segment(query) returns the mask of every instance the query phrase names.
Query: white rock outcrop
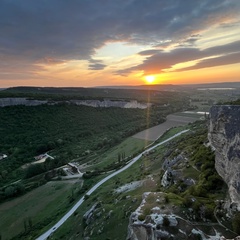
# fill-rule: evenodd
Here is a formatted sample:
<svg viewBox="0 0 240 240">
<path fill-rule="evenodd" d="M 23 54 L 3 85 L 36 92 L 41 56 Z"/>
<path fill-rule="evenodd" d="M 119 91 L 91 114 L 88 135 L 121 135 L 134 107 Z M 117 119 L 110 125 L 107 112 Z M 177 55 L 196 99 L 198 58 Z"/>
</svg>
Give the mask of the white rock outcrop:
<svg viewBox="0 0 240 240">
<path fill-rule="evenodd" d="M 215 167 L 220 176 L 222 177 L 228 186 L 230 199 L 231 199 L 231 207 L 233 202 L 234 204 L 240 212 L 240 106 L 234 105 L 213 106 L 210 110 L 210 118 L 208 138 L 213 149 L 215 149 Z"/>
</svg>

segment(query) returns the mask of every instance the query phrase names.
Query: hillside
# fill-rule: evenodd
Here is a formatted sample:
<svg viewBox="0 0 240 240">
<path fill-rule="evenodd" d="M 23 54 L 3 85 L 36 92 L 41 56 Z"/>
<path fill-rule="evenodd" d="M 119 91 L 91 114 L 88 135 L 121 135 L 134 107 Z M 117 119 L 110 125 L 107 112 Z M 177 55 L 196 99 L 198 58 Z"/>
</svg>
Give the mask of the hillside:
<svg viewBox="0 0 240 240">
<path fill-rule="evenodd" d="M 81 100 L 90 99 L 94 99 L 101 100 L 105 99 L 120 100 L 136 100 L 142 102 L 149 102 L 153 103 L 162 104 L 173 103 L 178 104 L 178 100 L 185 100 L 188 94 L 185 92 L 177 91 L 173 93 L 172 91 L 166 91 L 159 89 L 150 89 L 146 88 L 140 89 L 117 89 L 95 88 L 65 88 L 43 87 L 12 87 L 4 90 L 0 92 L 0 98 L 9 97 L 26 97 L 39 100 L 46 99 L 58 100 L 60 101 L 74 99 L 83 99 Z"/>
<path fill-rule="evenodd" d="M 222 98 L 231 100 L 232 96 L 224 95 L 211 91 L 197 92 L 197 95 L 189 95 L 190 99 L 179 93 L 146 91 L 141 95 L 142 91 L 124 90 L 110 93 L 120 95 L 114 99 L 123 105 L 126 98 L 139 95 L 142 99 L 149 96 L 149 101 L 143 101 L 141 105 L 154 102 L 145 109 L 95 106 L 99 99 L 81 100 L 82 94 L 73 95 L 69 94 L 47 93 L 48 89 L 42 96 L 37 94 L 34 89 L 30 88 L 31 94 L 25 92 L 25 97 L 37 100 L 39 96 L 49 102 L 38 106 L 9 106 L 0 108 L 0 119 L 1 155 L 0 174 L 1 182 L 0 195 L 2 220 L 0 220 L 0 235 L 2 239 L 35 239 L 50 228 L 50 239 L 88 239 L 99 240 L 104 238 L 111 239 L 125 239 L 134 240 L 146 235 L 150 238 L 177 239 L 208 239 L 207 236 L 216 236 L 236 237 L 237 218 L 228 218 L 224 205 L 227 187 L 215 169 L 215 155 L 208 145 L 207 132 L 208 124 L 205 119 L 208 115 L 197 111 L 206 111 L 212 103 Z M 143 137 L 137 138 L 134 134 L 149 127 L 162 123 L 170 113 L 187 109 L 192 110 L 175 114 L 171 121 L 191 119 L 178 128 L 179 123 L 174 123 L 155 143 Z M 116 171 L 126 167 L 137 155 L 138 161 L 124 171 L 106 182 L 90 195 L 85 194 L 98 182 Z M 83 203 L 59 229 L 53 229 L 54 224 L 81 199 L 85 199 Z M 145 149 L 150 143 L 152 146 L 170 138 L 183 130 L 189 131 L 147 153 Z M 24 93 L 14 93 L 5 92 L 3 96 L 18 95 L 23 97 Z M 91 104 L 95 107 L 76 105 L 80 102 Z M 195 119 L 199 119 L 203 120 L 190 124 Z M 112 97 L 103 103 L 111 103 Z"/>
<path fill-rule="evenodd" d="M 32 107 L 22 106 L 16 106 L 0 108 L 0 125 L 1 151 L 9 156 L 6 161 L 1 161 L 0 169 L 1 181 L 2 186 L 14 177 L 17 181 L 24 173 L 18 168 L 25 163 L 32 162 L 35 156 L 42 154 L 48 151 L 59 159 L 58 161 L 69 161 L 73 159 L 82 159 L 85 155 L 85 151 L 96 152 L 103 151 L 119 142 L 123 139 L 149 126 L 155 125 L 163 121 L 165 116 L 170 110 L 163 111 L 160 109 L 151 108 L 150 110 L 111 108 L 102 108 L 98 109 L 84 106 L 68 105 L 63 104 L 51 106 L 44 105 Z M 56 162 L 56 166 L 61 164 Z"/>
<path fill-rule="evenodd" d="M 223 181 L 216 171 L 214 165 L 214 154 L 209 147 L 206 146 L 207 138 L 207 129 L 206 122 L 200 122 L 190 126 L 190 131 L 149 153 L 143 156 L 140 160 L 127 170 L 106 183 L 87 198 L 82 207 L 78 209 L 74 215 L 59 229 L 54 233 L 50 239 L 90 239 L 99 240 L 104 238 L 109 239 L 143 239 L 144 235 L 148 239 L 195 239 L 209 239 L 210 236 L 217 238 L 222 235 L 229 238 L 237 236 L 233 231 L 230 220 L 225 218 L 224 222 L 220 223 L 219 219 L 224 215 L 221 204 L 224 200 L 227 188 Z M 165 139 L 169 136 L 166 136 L 161 139 Z M 171 132 L 167 133 L 171 136 Z"/>
</svg>

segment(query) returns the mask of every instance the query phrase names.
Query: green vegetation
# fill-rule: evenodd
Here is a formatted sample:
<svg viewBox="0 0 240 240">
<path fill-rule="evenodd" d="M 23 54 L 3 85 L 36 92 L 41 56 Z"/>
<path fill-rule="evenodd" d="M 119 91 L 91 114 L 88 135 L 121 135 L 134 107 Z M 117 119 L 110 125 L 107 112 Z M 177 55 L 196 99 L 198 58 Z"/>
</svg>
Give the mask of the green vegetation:
<svg viewBox="0 0 240 240">
<path fill-rule="evenodd" d="M 35 87 L 12 87 L 14 88 L 9 88 L 0 92 L 0 97 L 27 97 L 30 99 L 32 99 L 62 101 L 76 99 L 82 100 L 89 99 L 96 99 L 101 100 L 105 99 L 116 100 L 120 101 L 123 100 L 137 100 L 141 102 L 149 102 L 159 104 L 157 105 L 172 104 L 176 109 L 182 106 L 184 102 L 186 105 L 187 96 L 187 92 L 174 92 L 151 90 L 124 89 L 120 89 L 88 88 L 71 88 Z M 164 106 L 163 111 L 165 107 Z"/>
<path fill-rule="evenodd" d="M 71 235 L 73 239 L 78 239 L 81 232 L 82 236 L 88 236 L 91 232 L 91 239 L 96 240 L 105 238 L 114 239 L 126 239 L 127 231 L 128 218 L 131 213 L 140 203 L 143 192 L 155 191 L 166 192 L 162 198 L 162 203 L 157 203 L 156 199 L 158 195 L 148 195 L 146 203 L 142 215 L 139 216 L 139 220 L 144 220 L 146 216 L 151 213 L 151 209 L 156 205 L 166 210 L 173 205 L 178 207 L 177 214 L 185 218 L 187 217 L 180 212 L 187 211 L 191 207 L 196 218 L 195 220 L 200 222 L 205 218 L 212 222 L 217 222 L 214 216 L 215 202 L 216 199 L 221 199 L 226 190 L 226 186 L 216 172 L 214 166 L 214 155 L 210 148 L 205 147 L 206 137 L 206 122 L 197 122 L 189 127 L 193 130 L 166 144 L 158 148 L 150 154 L 141 158 L 138 162 L 122 173 L 107 182 L 88 198 L 84 206 L 79 209 L 79 215 L 72 218 L 64 224 L 62 228 L 57 231 L 51 239 L 64 238 Z M 182 171 L 180 178 L 175 180 L 176 184 L 168 188 L 164 188 L 160 186 L 160 180 L 162 176 L 160 169 L 165 158 L 172 159 L 182 153 L 187 158 L 183 161 L 173 168 Z M 114 193 L 112 190 L 136 180 L 144 180 L 145 184 L 130 192 Z M 94 213 L 91 221 L 86 226 L 81 216 L 97 201 L 101 201 L 101 206 Z M 193 178 L 196 183 L 195 185 L 188 185 L 182 180 L 189 177 Z M 170 130 L 169 137 L 182 129 L 182 128 Z M 164 226 L 169 228 L 169 222 L 168 218 L 164 218 Z M 107 217 L 111 210 L 111 217 Z M 150 179 L 148 174 L 152 174 Z M 167 138 L 164 135 L 162 139 Z M 102 224 L 103 220 L 107 222 Z M 127 214 L 123 216 L 123 212 Z M 116 231 L 119 233 L 117 236 Z M 119 225 L 120 221 L 122 225 Z"/>
<path fill-rule="evenodd" d="M 240 234 L 240 213 L 239 213 L 235 214 L 235 215 L 232 222 L 233 231 L 234 231 L 239 234 Z"/>
<path fill-rule="evenodd" d="M 4 239 L 11 239 L 17 235 L 16 239 L 26 239 L 26 236 L 30 235 L 34 238 L 34 231 L 41 229 L 46 225 L 59 218 L 62 214 L 66 212 L 72 204 L 70 198 L 75 197 L 80 198 L 79 192 L 81 185 L 79 181 L 75 181 L 66 181 L 50 182 L 20 197 L 2 204 L 0 206 L 1 217 L 0 226 L 2 237 Z"/>
<path fill-rule="evenodd" d="M 76 190 L 71 188 L 66 192 L 66 188 L 59 188 L 58 194 L 54 191 L 50 193 L 48 191 L 49 184 L 57 184 L 57 182 L 46 184 L 48 180 L 55 176 L 61 175 L 61 170 L 55 169 L 72 160 L 82 163 L 89 162 L 90 168 L 94 170 L 102 169 L 102 175 L 105 171 L 116 169 L 118 166 L 114 163 L 124 164 L 130 157 L 144 148 L 149 142 L 131 138 L 125 140 L 117 147 L 112 147 L 128 136 L 136 132 L 156 124 L 162 122 L 167 114 L 175 110 L 177 106 L 166 108 L 155 106 L 147 110 L 133 109 L 109 108 L 93 108 L 62 103 L 55 105 L 44 105 L 33 107 L 19 106 L 15 106 L 0 108 L 0 125 L 5 127 L 0 127 L 0 136 L 2 140 L 0 150 L 9 156 L 6 160 L 1 161 L 0 170 L 1 185 L 0 194 L 0 201 L 6 201 L 0 205 L 9 212 L 2 212 L 5 220 L 1 224 L 13 222 L 16 227 L 16 231 L 11 231 L 11 227 L 8 232 L 1 232 L 4 239 L 14 233 L 17 239 L 24 239 L 28 236 L 35 236 L 40 229 L 44 230 L 44 227 L 50 225 L 55 221 L 73 204 L 76 199 L 85 194 L 86 191 L 104 176 L 97 174 L 93 177 L 84 180 L 83 184 Z M 54 159 L 48 158 L 45 162 L 31 165 L 28 168 L 25 163 L 33 162 L 33 157 L 47 151 Z M 24 205 L 19 202 L 22 199 L 26 199 L 25 204 L 34 203 L 28 211 Z M 16 220 L 16 212 L 20 211 L 21 216 L 18 223 L 14 223 Z M 41 203 L 46 210 L 38 212 Z M 55 207 L 51 210 L 46 206 L 51 203 Z M 8 208 L 6 204 L 13 203 L 15 207 Z M 15 180 L 18 180 L 14 183 L 6 184 Z M 65 202 L 63 205 L 59 199 L 61 199 Z M 122 180 L 118 180 L 119 185 Z M 141 174 L 137 177 L 140 178 Z"/>
<path fill-rule="evenodd" d="M 239 100 L 227 102 L 226 104 L 233 105 L 240 105 L 240 99 L 237 99 Z"/>
<path fill-rule="evenodd" d="M 113 150 L 113 154 L 105 159 L 104 153 L 127 137 L 141 130 L 163 122 L 167 114 L 183 108 L 186 104 L 186 98 L 181 93 L 161 92 L 156 91 L 105 89 L 61 88 L 42 88 L 20 87 L 3 90 L 0 94 L 0 97 L 27 97 L 31 99 L 44 99 L 50 101 L 51 105 L 44 105 L 32 107 L 22 106 L 15 106 L 0 108 L 0 134 L 1 142 L 0 151 L 8 155 L 8 158 L 2 161 L 0 167 L 0 202 L 19 196 L 34 188 L 44 184 L 53 177 L 61 176 L 63 173 L 61 169 L 55 170 L 57 168 L 73 160 L 81 164 L 90 162 L 94 165 L 99 165 L 88 169 L 85 177 L 97 176 L 107 171 L 116 169 L 124 165 L 130 157 L 129 151 L 136 153 L 149 143 L 138 142 L 142 145 L 125 143 L 124 150 L 118 149 Z M 144 102 L 148 101 L 159 103 L 146 110 L 136 109 L 106 108 L 95 108 L 70 104 L 65 100 L 78 99 L 88 99 L 90 95 L 90 99 L 103 99 L 108 98 L 118 100 L 127 100 L 136 99 Z M 32 165 L 25 165 L 33 162 L 34 156 L 47 152 L 52 155 L 54 159 L 48 158 L 45 162 Z M 37 175 L 41 175 L 38 184 L 31 178 Z M 117 165 L 115 162 L 115 156 L 117 152 Z M 128 150 L 126 146 L 136 148 Z M 168 102 L 168 107 L 162 106 Z"/>
<path fill-rule="evenodd" d="M 192 208 L 197 221 L 201 221 L 202 216 L 211 221 L 215 222 L 214 213 L 216 199 L 221 199 L 222 194 L 227 189 L 215 187 L 224 184 L 219 184 L 220 179 L 215 175 L 214 166 L 214 156 L 210 149 L 204 146 L 206 139 L 206 125 L 202 121 L 191 125 L 191 131 L 164 145 L 159 147 L 148 155 L 144 156 L 127 170 L 118 175 L 107 182 L 91 195 L 85 197 L 85 201 L 81 207 L 68 219 L 64 225 L 53 234 L 50 239 L 82 239 L 91 234 L 91 239 L 95 240 L 104 239 L 125 239 L 127 235 L 127 228 L 130 214 L 139 206 L 144 192 L 150 192 L 162 191 L 166 192 L 161 198 L 163 202 L 157 203 L 156 199 L 158 195 L 149 195 L 147 199 L 147 203 L 143 211 L 142 220 L 144 220 L 146 215 L 150 214 L 152 208 L 156 205 L 166 210 L 173 205 L 178 207 L 177 213 L 184 218 L 187 217 L 178 210 Z M 99 156 L 103 161 L 97 162 L 97 158 L 93 159 L 88 170 L 96 170 L 97 166 L 102 170 L 113 161 L 117 163 L 119 159 L 119 154 L 126 157 L 135 153 L 145 146 L 145 142 L 137 140 L 130 143 L 133 139 L 129 138 L 117 146 L 106 151 Z M 172 159 L 180 154 L 184 154 L 186 157 L 185 161 L 176 165 L 175 169 L 181 169 L 183 178 L 193 178 L 197 184 L 190 186 L 186 185 L 181 179 L 176 179 L 176 184 L 168 188 L 164 188 L 159 184 L 163 173 L 161 170 L 163 162 L 167 158 Z M 117 193 L 113 190 L 137 180 L 142 180 L 145 182 L 141 186 L 128 192 L 121 192 Z M 85 180 L 82 188 L 74 192 L 83 194 L 96 182 L 105 176 L 98 175 Z M 32 232 L 25 232 L 26 235 L 18 235 L 18 239 L 25 239 L 26 236 L 36 236 L 40 234 L 36 228 L 40 226 L 32 217 Z M 48 221 L 40 228 L 42 232 L 48 228 L 52 221 L 56 221 L 56 218 L 60 217 L 61 211 L 54 200 L 57 209 L 55 219 Z M 95 203 L 97 206 L 89 219 L 83 216 Z M 29 215 L 23 219 L 22 230 L 29 229 Z M 167 135 L 169 137 L 182 130 L 182 127 L 171 130 Z M 164 226 L 169 228 L 169 222 L 168 218 L 164 218 Z M 72 194 L 69 190 L 68 204 L 70 204 Z M 203 195 L 202 185 L 208 189 Z M 161 139 L 167 139 L 165 134 Z M 190 169 L 195 172 L 192 174 Z"/>
<path fill-rule="evenodd" d="M 1 214 L 0 227 L 0 239 L 34 239 L 54 224 L 80 197 L 84 196 L 85 202 L 49 239 L 82 239 L 89 236 L 94 240 L 105 239 L 126 239 L 130 214 L 140 205 L 144 192 L 160 192 L 156 194 L 149 194 L 140 219 L 144 221 L 146 216 L 150 214 L 153 207 L 157 206 L 163 211 L 173 212 L 186 219 L 192 221 L 201 222 L 203 218 L 216 223 L 214 212 L 216 205 L 215 200 L 223 199 L 226 191 L 226 186 L 216 172 L 214 166 L 214 153 L 206 146 L 207 138 L 207 131 L 206 122 L 199 121 L 184 127 L 172 128 L 155 142 L 160 142 L 189 127 L 189 132 L 153 150 L 146 154 L 127 170 L 109 180 L 96 191 L 90 195 L 86 195 L 87 191 L 110 172 L 122 167 L 132 158 L 144 150 L 151 142 L 128 137 L 139 131 L 162 122 L 168 114 L 189 107 L 183 94 L 153 91 L 108 89 L 34 88 L 14 88 L 6 91 L 1 91 L 0 97 L 12 96 L 17 97 L 25 96 L 36 99 L 49 99 L 54 105 L 44 105 L 33 107 L 19 106 L 0 108 L 0 135 L 1 141 L 0 152 L 8 155 L 7 159 L 1 160 L 0 171 L 0 210 Z M 69 104 L 64 101 L 73 99 L 104 99 L 127 100 L 134 99 L 144 102 L 148 101 L 156 104 L 149 109 L 93 108 Z M 60 180 L 63 173 L 59 167 L 71 161 L 77 162 L 82 165 L 85 174 L 81 181 L 74 180 L 64 181 L 50 181 L 53 177 Z M 171 186 L 164 188 L 160 183 L 165 170 L 163 165 L 167 160 L 171 161 L 179 157 L 182 161 L 177 161 L 171 168 L 177 172 Z M 27 166 L 26 163 L 32 163 L 33 157 L 46 152 L 55 158 L 47 158 L 46 162 Z M 139 182 L 138 186 L 126 191 L 114 191 L 127 184 L 131 186 L 132 182 Z M 238 213 L 233 220 L 232 228 L 235 232 L 239 227 L 239 218 Z M 96 204 L 91 218 L 83 215 Z M 162 224 L 167 228 L 171 228 L 169 220 L 166 216 Z M 55 101 L 63 101 L 61 104 L 55 104 Z M 200 104 L 200 100 L 194 99 Z"/>
<path fill-rule="evenodd" d="M 86 167 L 85 170 L 90 171 L 104 171 L 108 170 L 112 168 L 116 169 L 118 164 L 119 165 L 124 164 L 135 154 L 144 150 L 144 148 L 150 144 L 152 142 L 145 140 L 138 139 L 136 138 L 131 137 L 124 140 L 124 141 L 105 152 L 96 156 L 90 163 L 89 161 L 89 166 Z"/>
<path fill-rule="evenodd" d="M 191 105 L 193 109 L 193 110 L 204 111 L 202 112 L 209 111 L 210 107 L 215 104 L 220 104 L 225 103 L 229 101 L 232 101 L 237 99 L 237 91 L 239 90 L 235 90 L 236 92 L 236 94 L 232 93 L 235 91 L 223 90 L 210 90 L 207 89 L 203 90 L 196 90 L 192 91 L 190 98 L 191 100 Z"/>
<path fill-rule="evenodd" d="M 83 106 L 67 105 L 63 104 L 61 105 L 49 106 L 45 105 L 33 107 L 20 106 L 0 108 L 0 125 L 1 151 L 10 156 L 5 160 L 1 161 L 0 170 L 1 186 L 12 180 L 21 178 L 25 173 L 19 167 L 25 163 L 33 161 L 33 157 L 44 152 L 49 151 L 56 159 L 47 162 L 40 167 L 32 167 L 31 172 L 38 173 L 52 169 L 74 159 L 84 160 L 89 153 L 94 152 L 103 152 L 107 149 L 115 145 L 123 139 L 149 126 L 157 124 L 164 120 L 161 111 L 151 107 L 151 111 L 136 109 L 106 108 L 92 108 Z"/>
<path fill-rule="evenodd" d="M 82 207 L 78 209 L 78 216 L 72 216 L 60 229 L 56 231 L 51 239 L 57 239 L 61 238 L 63 239 L 71 235 L 73 239 L 79 239 L 93 231 L 91 238 L 95 240 L 106 238 L 113 239 L 125 239 L 127 234 L 127 227 L 130 215 L 139 205 L 141 201 L 143 192 L 153 191 L 157 191 L 159 183 L 159 169 L 161 168 L 163 160 L 162 159 L 166 150 L 166 146 L 161 146 L 149 155 L 142 158 L 128 169 L 107 182 L 89 197 Z M 138 180 L 145 180 L 145 184 L 138 188 L 129 192 L 116 193 L 112 190 L 124 185 Z M 84 224 L 83 215 L 97 201 L 101 202 L 101 206 L 94 212 L 93 219 L 87 226 Z M 182 199 L 174 194 L 164 195 L 164 204 L 176 202 L 180 205 L 182 203 Z M 156 199 L 150 196 L 151 202 L 145 210 L 143 217 L 150 213 L 150 209 L 156 204 Z M 175 129 L 169 133 L 169 137 L 182 130 L 182 127 Z M 153 180 L 147 178 L 150 172 Z M 111 210 L 113 210 L 111 217 L 107 217 Z M 164 135 L 162 139 L 165 139 Z M 165 221 L 167 225 L 167 220 L 165 220 Z"/>
</svg>

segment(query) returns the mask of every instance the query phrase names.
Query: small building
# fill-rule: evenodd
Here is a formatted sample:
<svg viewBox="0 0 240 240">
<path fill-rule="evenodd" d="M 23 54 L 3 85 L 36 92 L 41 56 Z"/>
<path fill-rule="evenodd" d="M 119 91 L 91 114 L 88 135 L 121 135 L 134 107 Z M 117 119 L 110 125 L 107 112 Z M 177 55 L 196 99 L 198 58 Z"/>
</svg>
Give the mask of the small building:
<svg viewBox="0 0 240 240">
<path fill-rule="evenodd" d="M 80 172 L 77 166 L 75 166 L 77 165 L 73 163 L 69 163 L 67 164 L 71 167 L 71 171 L 75 174 L 79 174 Z"/>
<path fill-rule="evenodd" d="M 5 154 L 0 153 L 0 160 L 7 158 L 8 156 Z"/>
<path fill-rule="evenodd" d="M 47 155 L 46 154 L 42 154 L 37 156 L 36 156 L 33 158 L 37 161 L 47 157 Z"/>
</svg>

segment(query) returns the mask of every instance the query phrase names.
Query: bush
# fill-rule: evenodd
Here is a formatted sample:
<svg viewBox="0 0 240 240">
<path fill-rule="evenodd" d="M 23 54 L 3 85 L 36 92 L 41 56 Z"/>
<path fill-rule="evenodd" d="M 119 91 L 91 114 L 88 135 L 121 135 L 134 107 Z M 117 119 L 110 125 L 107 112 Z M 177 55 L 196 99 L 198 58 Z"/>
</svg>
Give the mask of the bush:
<svg viewBox="0 0 240 240">
<path fill-rule="evenodd" d="M 169 199 L 168 195 L 165 195 L 165 199 L 164 199 L 166 204 L 169 203 L 170 200 Z"/>
<path fill-rule="evenodd" d="M 190 196 L 186 195 L 183 200 L 183 205 L 187 207 L 191 207 L 193 203 L 192 198 Z"/>
<path fill-rule="evenodd" d="M 31 165 L 27 168 L 25 176 L 25 178 L 30 178 L 34 176 L 42 173 L 45 172 L 45 169 L 44 169 L 42 164 L 35 164 Z"/>
<path fill-rule="evenodd" d="M 238 234 L 240 234 L 240 212 L 238 213 L 233 217 L 232 222 L 233 231 L 234 231 Z"/>
<path fill-rule="evenodd" d="M 170 225 L 170 221 L 169 221 L 168 217 L 164 216 L 163 219 L 163 226 L 168 227 Z"/>
<path fill-rule="evenodd" d="M 202 236 L 200 234 L 196 233 L 197 234 L 193 234 L 194 239 L 198 240 L 202 240 Z"/>
<path fill-rule="evenodd" d="M 145 220 L 145 216 L 142 214 L 138 216 L 138 220 L 140 221 L 144 221 Z"/>
<path fill-rule="evenodd" d="M 214 206 L 210 206 L 212 207 L 207 207 L 205 211 L 205 217 L 210 220 L 213 221 L 215 220 L 214 211 Z"/>
<path fill-rule="evenodd" d="M 90 195 L 86 194 L 85 193 L 84 200 L 86 200 L 90 198 Z"/>
<path fill-rule="evenodd" d="M 196 185 L 195 191 L 195 195 L 201 197 L 206 197 L 207 196 L 207 192 L 206 188 L 202 187 L 204 186 L 199 185 L 197 187 Z"/>
</svg>

